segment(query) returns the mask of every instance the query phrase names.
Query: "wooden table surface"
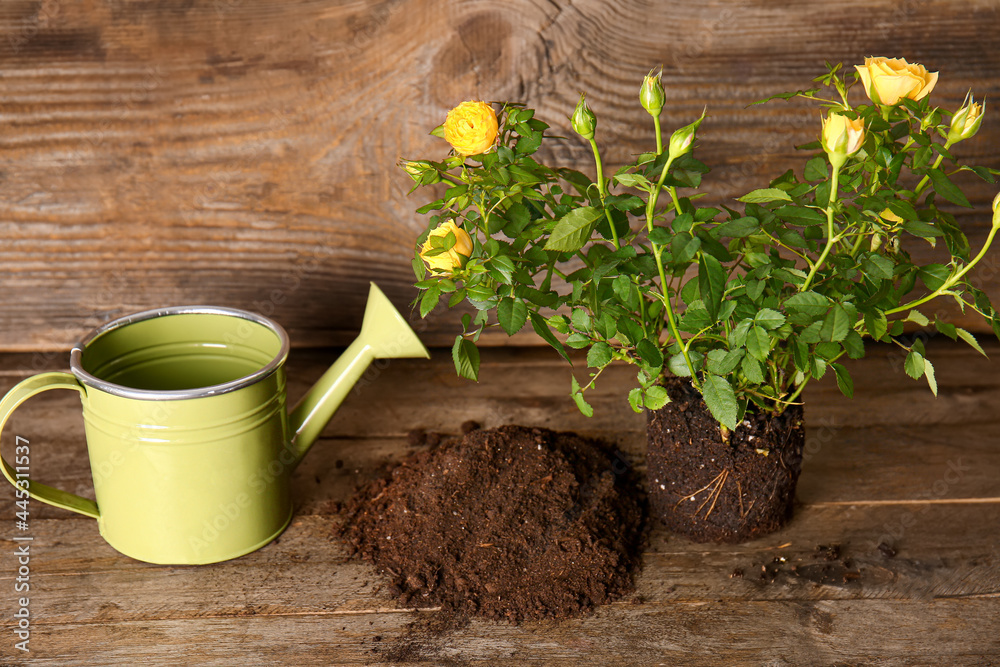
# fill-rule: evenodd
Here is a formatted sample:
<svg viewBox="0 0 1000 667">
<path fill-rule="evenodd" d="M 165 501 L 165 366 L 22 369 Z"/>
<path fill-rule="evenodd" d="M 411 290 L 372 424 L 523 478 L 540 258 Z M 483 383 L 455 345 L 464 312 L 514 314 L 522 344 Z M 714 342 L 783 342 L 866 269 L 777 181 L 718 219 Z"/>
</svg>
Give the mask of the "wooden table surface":
<svg viewBox="0 0 1000 667">
<path fill-rule="evenodd" d="M 885 347 L 870 348 L 868 359 L 851 364 L 858 392 L 851 403 L 827 380 L 807 389 L 807 446 L 795 517 L 785 530 L 745 545 L 697 545 L 654 526 L 634 595 L 581 619 L 514 626 L 476 621 L 461 629 L 433 632 L 436 609 L 400 609 L 383 589 L 383 581 L 370 566 L 352 560 L 331 533 L 337 504 L 382 464 L 411 452 L 406 433 L 417 427 L 454 433 L 469 418 L 490 426 L 514 422 L 580 432 L 618 442 L 642 468 L 645 418 L 630 411 L 622 397 L 633 371 L 614 367 L 597 389 L 594 418 L 581 417 L 568 397 L 569 368 L 547 349 L 487 349 L 479 385 L 455 378 L 448 350 L 435 350 L 430 361 L 397 361 L 370 371 L 295 474 L 296 517 L 281 538 L 251 555 L 208 566 L 156 566 L 119 555 L 100 538 L 95 522 L 33 501 L 27 532 L 15 529 L 14 491 L 8 484 L 0 489 L 0 664 L 66 664 L 333 665 L 346 664 L 633 665 L 988 665 L 1000 660 L 1000 384 L 994 364 L 967 349 L 932 341 L 928 351 L 938 370 L 939 398 L 902 374 L 902 355 Z M 30 440 L 32 478 L 81 494 L 92 493 L 77 397 L 54 391 L 23 405 L 4 431 L 4 454 L 10 457 L 15 435 Z M 30 536 L 30 654 L 15 650 L 16 536 Z M 38 368 L 58 368 L 68 363 L 62 354 L 0 356 L 0 383 L 4 390 Z M 332 351 L 294 351 L 290 363 L 292 400 L 336 357 Z M 817 546 L 839 545 L 841 558 L 829 562 L 817 554 Z M 891 559 L 877 549 L 884 540 L 898 552 Z M 992 357 L 1000 356 L 1000 345 L 986 345 Z"/>
</svg>

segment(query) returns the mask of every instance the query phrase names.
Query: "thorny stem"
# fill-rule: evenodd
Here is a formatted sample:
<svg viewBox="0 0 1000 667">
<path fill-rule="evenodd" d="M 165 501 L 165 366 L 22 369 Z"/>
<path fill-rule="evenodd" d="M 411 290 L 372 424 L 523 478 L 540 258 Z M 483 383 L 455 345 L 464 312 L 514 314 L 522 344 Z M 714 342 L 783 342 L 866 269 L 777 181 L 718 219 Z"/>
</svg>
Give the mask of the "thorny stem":
<svg viewBox="0 0 1000 667">
<path fill-rule="evenodd" d="M 620 249 L 620 244 L 615 225 L 608 210 L 604 205 L 607 194 L 606 186 L 603 175 L 603 167 L 602 162 L 597 144 L 594 138 L 590 138 L 589 142 L 591 146 L 594 156 L 596 165 L 598 191 L 604 213 L 610 227 L 614 246 L 616 250 Z"/>
<path fill-rule="evenodd" d="M 979 253 L 974 257 L 972 261 L 956 273 L 948 278 L 940 287 L 929 294 L 908 304 L 905 304 L 889 310 L 885 311 L 886 316 L 916 307 L 935 298 L 951 288 L 974 266 L 981 260 L 991 245 L 998 230 L 998 226 L 992 226 L 985 242 Z"/>
<path fill-rule="evenodd" d="M 811 269 L 805 281 L 799 291 L 804 291 L 808 290 L 818 270 L 823 264 L 828 256 L 830 251 L 833 246 L 839 239 L 835 239 L 833 228 L 834 208 L 837 198 L 837 193 L 840 167 L 833 166 L 831 182 L 831 188 L 826 212 L 827 214 L 827 241 L 821 255 Z"/>
<path fill-rule="evenodd" d="M 672 306 L 670 301 L 669 290 L 661 255 L 661 247 L 657 244 L 651 243 L 655 260 L 657 265 L 663 296 L 663 301 L 672 336 L 681 346 L 682 352 L 692 380 L 692 384 L 696 389 L 700 389 L 692 363 L 687 349 L 684 345 L 680 336 Z M 653 217 L 659 194 L 673 160 L 673 156 L 668 156 L 655 188 L 650 194 L 650 198 L 646 208 L 647 231 L 651 232 L 653 228 Z M 672 198 L 677 206 L 676 193 L 670 188 Z M 676 207 L 675 213 L 680 210 Z"/>
<path fill-rule="evenodd" d="M 929 175 L 925 175 L 917 185 L 914 191 L 914 201 L 917 201 L 929 182 Z M 939 153 L 931 169 L 937 169 L 943 161 L 943 154 Z M 943 148 L 946 151 L 954 144 L 950 141 L 946 141 Z"/>
</svg>

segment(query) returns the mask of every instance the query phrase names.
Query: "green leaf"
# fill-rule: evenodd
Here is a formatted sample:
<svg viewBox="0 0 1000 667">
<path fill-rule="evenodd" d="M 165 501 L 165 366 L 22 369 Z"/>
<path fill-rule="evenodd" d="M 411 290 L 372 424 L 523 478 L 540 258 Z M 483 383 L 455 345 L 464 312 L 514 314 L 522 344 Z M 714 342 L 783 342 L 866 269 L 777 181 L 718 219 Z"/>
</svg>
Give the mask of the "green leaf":
<svg viewBox="0 0 1000 667">
<path fill-rule="evenodd" d="M 808 371 L 809 367 L 809 349 L 807 344 L 799 339 L 795 339 L 792 347 L 794 364 L 797 369 L 804 373 Z"/>
<path fill-rule="evenodd" d="M 678 377 L 689 377 L 692 375 L 685 358 L 682 353 L 677 353 L 669 358 L 667 365 L 668 368 L 672 374 Z M 694 360 L 692 358 L 692 364 L 694 364 Z"/>
<path fill-rule="evenodd" d="M 621 185 L 628 187 L 634 187 L 639 189 L 648 190 L 654 189 L 654 185 L 650 181 L 640 174 L 630 173 L 619 173 L 614 176 L 614 180 Z"/>
<path fill-rule="evenodd" d="M 644 363 L 651 368 L 661 368 L 663 365 L 663 356 L 657 345 L 648 339 L 643 338 L 636 345 L 636 350 Z"/>
<path fill-rule="evenodd" d="M 934 323 L 936 330 L 954 341 L 958 339 L 957 327 L 950 323 L 942 321 L 936 317 Z"/>
<path fill-rule="evenodd" d="M 568 321 L 566 317 L 561 315 L 555 315 L 547 319 L 549 326 L 557 332 L 564 334 L 568 334 L 570 330 Z"/>
<path fill-rule="evenodd" d="M 509 335 L 513 335 L 522 329 L 526 322 L 528 310 L 523 300 L 510 297 L 505 297 L 500 300 L 496 310 L 498 321 L 505 332 Z"/>
<path fill-rule="evenodd" d="M 849 398 L 853 398 L 854 387 L 852 378 L 847 370 L 842 364 L 836 363 L 831 364 L 835 372 L 838 386 L 843 395 Z"/>
<path fill-rule="evenodd" d="M 785 301 L 786 308 L 799 312 L 814 318 L 824 314 L 829 307 L 830 301 L 828 297 L 822 295 L 812 291 L 804 291 L 796 294 Z"/>
<path fill-rule="evenodd" d="M 772 309 L 766 308 L 762 308 L 754 317 L 754 321 L 762 327 L 768 330 L 772 330 L 779 327 L 784 324 L 786 319 L 784 315 Z"/>
<path fill-rule="evenodd" d="M 864 343 L 862 337 L 852 328 L 842 342 L 844 348 L 851 359 L 858 359 L 863 358 L 865 354 Z"/>
<path fill-rule="evenodd" d="M 924 361 L 924 375 L 934 396 L 938 396 L 938 389 L 933 364 L 925 358 Z"/>
<path fill-rule="evenodd" d="M 806 164 L 803 175 L 806 180 L 813 181 L 824 181 L 829 177 L 828 164 L 826 157 L 817 156 L 809 160 Z"/>
<path fill-rule="evenodd" d="M 698 284 L 703 303 L 713 321 L 717 318 L 724 294 L 726 281 L 726 272 L 719 260 L 708 254 L 702 253 L 699 260 Z"/>
<path fill-rule="evenodd" d="M 480 364 L 480 357 L 479 352 L 474 342 L 465 338 L 461 335 L 458 335 L 452 349 L 452 354 L 454 365 L 459 376 L 478 382 L 478 375 Z"/>
<path fill-rule="evenodd" d="M 746 343 L 747 337 L 749 333 L 750 329 L 753 325 L 753 320 L 749 318 L 745 318 L 738 323 L 736 327 L 730 332 L 728 340 L 729 340 L 730 348 L 736 348 L 743 347 Z"/>
<path fill-rule="evenodd" d="M 593 407 L 588 404 L 584 398 L 579 384 L 575 377 L 571 375 L 571 395 L 579 410 L 585 417 L 593 417 Z"/>
<path fill-rule="evenodd" d="M 903 225 L 904 229 L 911 234 L 923 238 L 931 238 L 945 235 L 941 230 L 925 222 L 918 220 L 906 220 Z"/>
<path fill-rule="evenodd" d="M 964 194 L 948 177 L 941 169 L 929 169 L 928 174 L 933 185 L 935 191 L 948 201 L 961 206 L 971 208 L 971 205 Z"/>
<path fill-rule="evenodd" d="M 840 304 L 836 304 L 827 314 L 823 321 L 820 332 L 820 336 L 822 340 L 837 342 L 844 340 L 850 328 L 849 316 L 846 310 Z"/>
<path fill-rule="evenodd" d="M 697 333 L 703 329 L 711 325 L 714 321 L 710 316 L 702 301 L 699 299 L 689 304 L 683 315 L 679 328 L 684 331 L 691 333 Z"/>
<path fill-rule="evenodd" d="M 715 208 L 700 208 L 694 211 L 694 219 L 698 222 L 705 222 L 713 220 L 718 215 L 723 212 Z"/>
<path fill-rule="evenodd" d="M 861 262 L 864 272 L 871 277 L 882 279 L 892 279 L 894 275 L 894 265 L 892 261 L 885 257 L 875 253 L 871 253 L 864 257 Z"/>
<path fill-rule="evenodd" d="M 923 356 L 915 350 L 911 349 L 907 355 L 904 362 L 904 370 L 912 379 L 918 379 L 924 375 L 925 371 L 925 361 Z"/>
<path fill-rule="evenodd" d="M 767 360 L 770 350 L 770 338 L 765 329 L 755 325 L 750 330 L 746 344 L 747 352 L 752 356 L 762 362 Z"/>
<path fill-rule="evenodd" d="M 743 238 L 752 234 L 760 229 L 760 223 L 757 218 L 747 216 L 725 222 L 715 227 L 711 232 L 718 237 Z"/>
<path fill-rule="evenodd" d="M 508 221 L 503 229 L 503 233 L 509 238 L 513 239 L 517 237 L 530 222 L 530 213 L 527 207 L 521 203 L 513 203 L 502 216 Z"/>
<path fill-rule="evenodd" d="M 910 321 L 915 323 L 920 326 L 925 327 L 929 325 L 929 320 L 924 314 L 919 311 L 915 309 L 911 309 L 908 314 L 904 321 Z"/>
<path fill-rule="evenodd" d="M 693 237 L 689 238 L 685 235 L 677 234 L 674 238 L 671 247 L 674 262 L 681 264 L 687 264 L 697 253 L 701 246 L 701 239 L 697 237 Z"/>
<path fill-rule="evenodd" d="M 613 351 L 610 345 L 603 341 L 597 341 L 590 349 L 587 356 L 587 362 L 589 367 L 598 368 L 602 368 L 611 362 L 613 357 Z"/>
<path fill-rule="evenodd" d="M 571 314 L 571 322 L 576 329 L 582 332 L 588 332 L 591 330 L 592 318 L 585 308 L 574 308 Z"/>
<path fill-rule="evenodd" d="M 613 289 L 617 297 L 623 305 L 632 310 L 637 310 L 639 303 L 638 295 L 635 287 L 627 275 L 618 275 L 613 279 L 612 284 Z"/>
<path fill-rule="evenodd" d="M 614 316 L 605 310 L 594 322 L 594 328 L 600 335 L 607 339 L 613 338 L 617 332 L 617 323 Z"/>
<path fill-rule="evenodd" d="M 640 197 L 633 195 L 623 195 L 609 195 L 605 200 L 605 205 L 612 208 L 625 212 L 637 209 L 646 205 Z"/>
<path fill-rule="evenodd" d="M 881 340 L 886 334 L 888 330 L 888 321 L 883 311 L 873 311 L 864 314 L 865 328 L 874 340 Z"/>
<path fill-rule="evenodd" d="M 513 261 L 509 256 L 503 255 L 496 255 L 488 260 L 491 277 L 507 285 L 511 285 L 513 280 L 512 277 L 516 268 Z"/>
<path fill-rule="evenodd" d="M 917 275 L 928 289 L 932 291 L 936 290 L 942 286 L 951 274 L 950 270 L 945 266 L 939 263 L 934 263 L 920 267 L 917 272 Z"/>
<path fill-rule="evenodd" d="M 555 337 L 550 330 L 546 322 L 544 317 L 534 311 L 530 311 L 529 316 L 532 326 L 536 333 L 541 337 L 563 357 L 568 363 L 572 363 L 563 345 Z"/>
<path fill-rule="evenodd" d="M 594 223 L 600 218 L 601 213 L 597 208 L 588 206 L 574 209 L 561 218 L 556 224 L 543 249 L 564 252 L 575 252 L 584 246 L 591 236 Z"/>
<path fill-rule="evenodd" d="M 694 221 L 694 217 L 689 211 L 676 216 L 673 222 L 670 226 L 676 233 L 683 233 L 691 231 Z"/>
<path fill-rule="evenodd" d="M 764 381 L 764 376 L 762 364 L 753 357 L 749 355 L 745 355 L 741 362 L 741 369 L 743 374 L 748 381 L 755 384 L 762 384 Z"/>
<path fill-rule="evenodd" d="M 774 211 L 774 214 L 781 219 L 798 226 L 811 226 L 824 224 L 826 221 L 826 213 L 812 208 L 801 206 L 782 206 Z"/>
<path fill-rule="evenodd" d="M 661 226 L 654 226 L 653 229 L 648 232 L 647 237 L 650 242 L 659 246 L 664 246 L 670 243 L 674 237 L 670 230 Z"/>
<path fill-rule="evenodd" d="M 641 413 L 643 410 L 643 394 L 640 388 L 637 387 L 630 390 L 628 396 L 629 404 L 636 413 Z"/>
<path fill-rule="evenodd" d="M 522 136 L 517 142 L 515 146 L 515 152 L 524 155 L 531 154 L 538 150 L 542 141 L 543 133 L 539 132 L 534 132 L 526 136 Z"/>
<path fill-rule="evenodd" d="M 669 397 L 665 388 L 657 385 L 646 388 L 643 402 L 646 408 L 650 410 L 657 410 L 661 408 L 669 402 Z"/>
<path fill-rule="evenodd" d="M 422 318 L 432 311 L 437 304 L 441 294 L 440 286 L 435 283 L 426 290 L 422 296 L 420 304 L 420 314 Z"/>
<path fill-rule="evenodd" d="M 729 351 L 718 349 L 710 351 L 707 355 L 707 363 L 709 371 L 714 374 L 724 376 L 729 374 L 735 370 L 746 353 L 742 348 L 737 348 Z"/>
<path fill-rule="evenodd" d="M 739 405 L 732 387 L 724 378 L 711 374 L 706 374 L 702 384 L 702 393 L 707 406 L 715 419 L 732 431 L 736 428 L 739 409 Z"/>
<path fill-rule="evenodd" d="M 983 349 L 973 335 L 965 329 L 960 328 L 956 328 L 956 332 L 959 337 L 974 349 L 984 356 L 987 356 Z"/>
<path fill-rule="evenodd" d="M 738 202 L 758 204 L 776 201 L 792 201 L 791 197 L 783 190 L 775 188 L 767 188 L 765 189 L 757 189 L 737 199 Z"/>
</svg>

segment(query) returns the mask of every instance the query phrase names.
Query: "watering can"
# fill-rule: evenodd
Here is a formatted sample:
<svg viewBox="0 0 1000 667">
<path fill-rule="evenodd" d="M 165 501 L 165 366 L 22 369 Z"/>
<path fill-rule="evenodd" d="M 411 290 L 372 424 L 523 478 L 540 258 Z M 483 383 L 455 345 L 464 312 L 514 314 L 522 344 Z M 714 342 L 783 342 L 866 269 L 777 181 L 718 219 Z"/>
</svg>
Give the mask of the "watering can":
<svg viewBox="0 0 1000 667">
<path fill-rule="evenodd" d="M 360 334 L 291 411 L 286 408 L 285 362 L 289 351 L 288 334 L 275 322 L 258 314 L 230 308 L 195 306 L 150 310 L 108 322 L 87 335 L 70 351 L 71 372 L 48 372 L 29 377 L 12 388 L 0 402 L 0 430 L 20 403 L 49 388 L 79 391 L 96 501 L 39 483 L 3 458 L 3 474 L 22 495 L 96 519 L 102 536 L 116 550 L 138 560 L 160 564 L 206 564 L 236 558 L 268 544 L 284 530 L 293 515 L 289 489 L 292 473 L 373 359 L 429 357 L 428 351 L 384 294 L 372 282 Z"/>
</svg>

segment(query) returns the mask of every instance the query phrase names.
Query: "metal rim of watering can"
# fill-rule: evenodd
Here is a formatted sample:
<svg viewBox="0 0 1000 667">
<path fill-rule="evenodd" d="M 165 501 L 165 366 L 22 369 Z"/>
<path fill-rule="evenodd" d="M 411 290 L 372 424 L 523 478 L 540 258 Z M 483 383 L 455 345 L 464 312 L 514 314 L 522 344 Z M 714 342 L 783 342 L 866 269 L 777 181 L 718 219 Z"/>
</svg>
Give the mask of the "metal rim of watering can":
<svg viewBox="0 0 1000 667">
<path fill-rule="evenodd" d="M 289 337 L 284 329 L 276 322 L 262 315 L 234 308 L 212 306 L 194 305 L 152 309 L 121 317 L 103 324 L 88 334 L 73 347 L 70 354 L 70 368 L 75 377 L 85 385 L 119 397 L 143 400 L 180 400 L 206 397 L 229 393 L 254 384 L 277 371 L 287 359 L 290 347 Z M 207 314 L 229 316 L 249 321 L 268 328 L 280 339 L 280 350 L 266 365 L 249 375 L 221 384 L 182 390 L 145 390 L 120 385 L 103 380 L 84 370 L 82 364 L 82 353 L 87 346 L 101 336 L 111 331 L 127 325 L 159 317 L 186 314 Z"/>
</svg>

